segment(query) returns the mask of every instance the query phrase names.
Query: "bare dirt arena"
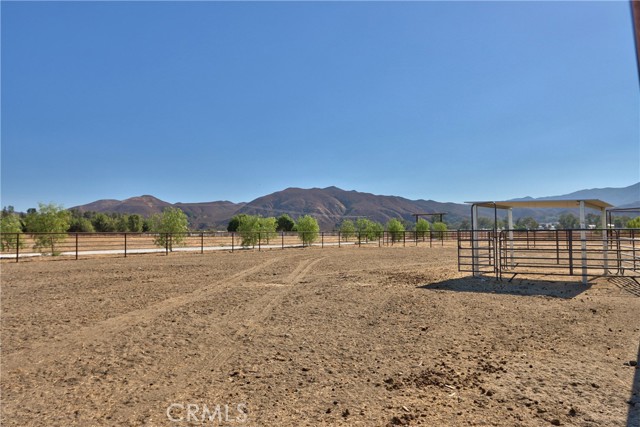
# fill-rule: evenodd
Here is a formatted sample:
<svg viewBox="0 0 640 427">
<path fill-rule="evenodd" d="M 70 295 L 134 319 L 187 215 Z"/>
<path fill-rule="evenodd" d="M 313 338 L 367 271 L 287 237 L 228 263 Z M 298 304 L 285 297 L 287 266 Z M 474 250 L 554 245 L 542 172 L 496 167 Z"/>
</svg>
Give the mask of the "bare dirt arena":
<svg viewBox="0 0 640 427">
<path fill-rule="evenodd" d="M 455 247 L 348 248 L 344 247 L 197 254 L 146 255 L 61 261 L 2 262 L 1 341 L 2 426 L 223 426 L 412 425 L 441 426 L 491 425 L 508 426 L 640 426 L 640 375 L 636 366 L 640 340 L 640 285 L 628 279 L 598 279 L 586 287 L 578 283 L 516 280 L 511 284 L 472 278 L 457 271 Z"/>
</svg>

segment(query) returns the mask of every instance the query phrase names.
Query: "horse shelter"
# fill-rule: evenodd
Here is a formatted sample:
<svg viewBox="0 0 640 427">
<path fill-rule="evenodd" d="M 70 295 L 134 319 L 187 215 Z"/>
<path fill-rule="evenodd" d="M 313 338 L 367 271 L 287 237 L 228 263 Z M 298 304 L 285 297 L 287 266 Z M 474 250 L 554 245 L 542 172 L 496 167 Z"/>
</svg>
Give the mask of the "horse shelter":
<svg viewBox="0 0 640 427">
<path fill-rule="evenodd" d="M 510 276 L 509 282 L 518 275 L 559 276 L 581 276 L 584 285 L 591 278 L 618 275 L 626 275 L 635 280 L 640 276 L 640 229 L 611 229 L 607 221 L 607 213 L 613 206 L 596 198 L 587 200 L 554 200 L 466 202 L 471 205 L 471 231 L 458 237 L 458 271 L 473 272 L 473 276 L 494 275 L 499 280 Z M 579 209 L 579 229 L 559 229 L 515 230 L 513 226 L 513 208 L 520 209 L 537 209 L 541 208 L 556 209 Z M 493 230 L 480 230 L 478 212 L 479 208 L 488 208 L 493 210 Z M 585 213 L 587 209 L 598 212 L 601 224 L 596 228 L 586 227 Z M 498 227 L 498 210 L 506 211 L 507 228 L 500 231 Z"/>
</svg>

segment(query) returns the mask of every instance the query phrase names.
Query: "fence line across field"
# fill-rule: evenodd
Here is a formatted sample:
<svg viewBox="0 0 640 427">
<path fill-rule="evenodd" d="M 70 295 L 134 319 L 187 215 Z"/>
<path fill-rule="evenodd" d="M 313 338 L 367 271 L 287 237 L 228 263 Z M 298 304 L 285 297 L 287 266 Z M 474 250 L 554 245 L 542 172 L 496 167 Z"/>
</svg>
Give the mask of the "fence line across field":
<svg viewBox="0 0 640 427">
<path fill-rule="evenodd" d="M 349 245 L 353 246 L 374 245 L 382 246 L 427 244 L 431 247 L 435 245 L 444 246 L 445 242 L 457 241 L 460 237 L 471 232 L 467 231 L 450 230 L 452 231 L 410 231 L 396 232 L 384 231 L 376 233 L 376 237 L 372 238 L 364 233 L 317 232 L 317 237 L 313 243 L 306 243 L 305 234 L 309 235 L 313 232 L 196 232 L 174 233 L 140 233 L 120 232 L 98 233 L 0 233 L 0 238 L 3 243 L 0 259 L 13 259 L 17 262 L 22 258 L 38 257 L 45 255 L 80 258 L 80 256 L 111 255 L 125 255 L 151 253 L 198 252 L 226 250 L 234 251 L 244 249 L 280 249 L 309 246 L 320 247 Z M 253 241 L 250 245 L 242 244 L 243 239 Z"/>
</svg>

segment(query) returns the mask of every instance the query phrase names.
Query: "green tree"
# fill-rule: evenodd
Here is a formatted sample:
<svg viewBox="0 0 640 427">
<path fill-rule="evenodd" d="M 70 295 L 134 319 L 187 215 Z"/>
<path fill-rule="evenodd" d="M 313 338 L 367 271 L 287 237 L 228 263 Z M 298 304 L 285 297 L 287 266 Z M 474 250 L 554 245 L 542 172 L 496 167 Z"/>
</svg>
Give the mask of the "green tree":
<svg viewBox="0 0 640 427">
<path fill-rule="evenodd" d="M 117 214 L 114 219 L 114 225 L 115 231 L 120 232 L 126 232 L 129 230 L 128 223 L 128 215 L 126 214 Z"/>
<path fill-rule="evenodd" d="M 626 225 L 627 228 L 633 228 L 635 229 L 640 228 L 640 216 L 637 217 L 628 221 Z"/>
<path fill-rule="evenodd" d="M 227 231 L 232 232 L 236 232 L 238 231 L 241 219 L 248 216 L 249 215 L 243 214 L 238 214 L 234 216 L 233 216 L 229 222 L 227 227 Z"/>
<path fill-rule="evenodd" d="M 277 225 L 276 230 L 280 232 L 288 232 L 292 231 L 295 225 L 294 221 L 290 216 L 286 214 L 281 214 L 277 219 Z"/>
<path fill-rule="evenodd" d="M 2 217 L 6 216 L 13 215 L 15 214 L 15 210 L 14 206 L 10 205 L 3 207 L 3 208 L 0 215 Z"/>
<path fill-rule="evenodd" d="M 83 216 L 74 216 L 70 221 L 69 232 L 94 232 L 95 230 L 91 221 Z"/>
<path fill-rule="evenodd" d="M 394 218 L 389 220 L 386 225 L 387 230 L 389 233 L 393 244 L 394 243 L 400 240 L 403 236 L 405 229 L 404 225 L 399 220 Z"/>
<path fill-rule="evenodd" d="M 518 219 L 514 225 L 514 228 L 518 230 L 533 230 L 538 229 L 539 225 L 539 224 L 534 218 L 530 217 L 526 217 L 522 218 L 518 218 Z"/>
<path fill-rule="evenodd" d="M 617 228 L 626 228 L 628 223 L 631 219 L 627 216 L 622 215 L 624 216 L 618 216 L 613 219 L 614 227 Z"/>
<path fill-rule="evenodd" d="M 276 217 L 259 217 L 258 221 L 258 225 L 259 237 L 260 241 L 268 244 L 271 239 L 277 237 L 276 229 L 277 225 Z"/>
<path fill-rule="evenodd" d="M 426 220 L 423 218 L 421 218 L 417 221 L 416 226 L 416 232 L 418 236 L 422 237 L 423 241 L 430 228 L 430 223 Z"/>
<path fill-rule="evenodd" d="M 446 224 L 442 222 L 435 222 L 432 228 L 434 236 L 438 239 L 443 239 L 444 237 L 444 232 L 446 232 L 448 228 Z"/>
<path fill-rule="evenodd" d="M 96 232 L 112 232 L 116 230 L 113 218 L 103 213 L 97 213 L 91 221 Z"/>
<path fill-rule="evenodd" d="M 4 251 L 16 248 L 16 245 L 21 248 L 25 245 L 21 237 L 23 232 L 22 228 L 23 226 L 18 216 L 13 213 L 13 209 L 12 211 L 6 213 L 3 211 L 0 221 L 0 231 L 1 235 L 0 244 L 0 250 Z"/>
<path fill-rule="evenodd" d="M 240 236 L 241 240 L 241 246 L 246 247 L 251 246 L 255 246 L 258 242 L 258 233 L 260 230 L 260 216 L 246 215 L 242 214 L 238 216 L 238 224 L 236 230 Z"/>
<path fill-rule="evenodd" d="M 364 218 L 359 218 L 356 222 L 356 231 L 358 236 L 359 242 L 364 238 L 368 240 L 376 240 L 380 238 L 383 234 L 384 228 L 380 223 L 372 221 L 368 219 Z"/>
<path fill-rule="evenodd" d="M 471 225 L 469 220 L 468 219 L 464 219 L 460 222 L 459 229 L 463 230 L 467 230 L 471 229 Z"/>
<path fill-rule="evenodd" d="M 318 237 L 320 228 L 316 219 L 308 215 L 305 215 L 297 219 L 296 226 L 296 230 L 299 237 L 302 241 L 305 246 L 311 245 Z"/>
<path fill-rule="evenodd" d="M 478 217 L 478 229 L 493 229 L 494 227 L 494 222 L 492 219 L 485 217 Z"/>
<path fill-rule="evenodd" d="M 151 232 L 158 233 L 153 242 L 158 246 L 165 247 L 172 251 L 174 246 L 183 245 L 188 229 L 188 220 L 186 215 L 180 208 L 168 207 L 163 210 L 162 214 L 156 214 L 151 217 Z"/>
<path fill-rule="evenodd" d="M 128 231 L 138 233 L 143 231 L 143 221 L 144 221 L 141 215 L 137 214 L 133 214 L 128 216 L 128 222 L 127 227 L 128 225 Z"/>
<path fill-rule="evenodd" d="M 346 240 L 347 241 L 354 236 L 356 230 L 355 225 L 352 220 L 347 219 L 342 222 L 340 226 L 340 232 L 342 239 Z"/>
<path fill-rule="evenodd" d="M 33 233 L 47 233 L 34 235 L 35 244 L 34 249 L 40 250 L 45 247 L 51 249 L 51 254 L 55 256 L 59 254 L 55 247 L 58 244 L 63 242 L 66 238 L 70 223 L 71 214 L 61 206 L 53 203 L 47 204 L 39 203 L 39 207 L 38 211 L 29 213 L 25 218 L 25 224 L 28 232 Z"/>
<path fill-rule="evenodd" d="M 591 213 L 587 213 L 586 216 L 585 220 L 587 225 L 595 225 L 597 229 L 599 227 L 601 223 L 601 216 L 597 214 Z"/>
<path fill-rule="evenodd" d="M 579 218 L 574 215 L 570 213 L 562 213 L 559 218 L 559 228 L 564 229 L 575 229 L 580 228 Z"/>
</svg>

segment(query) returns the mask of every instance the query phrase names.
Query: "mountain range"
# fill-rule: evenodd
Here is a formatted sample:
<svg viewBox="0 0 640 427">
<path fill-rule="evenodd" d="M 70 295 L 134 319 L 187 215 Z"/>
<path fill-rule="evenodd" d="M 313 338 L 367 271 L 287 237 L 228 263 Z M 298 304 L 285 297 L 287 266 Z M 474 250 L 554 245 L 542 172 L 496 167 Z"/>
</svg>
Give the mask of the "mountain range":
<svg viewBox="0 0 640 427">
<path fill-rule="evenodd" d="M 415 221 L 414 213 L 445 213 L 445 221 L 451 224 L 458 224 L 469 217 L 470 211 L 469 205 L 454 203 L 444 203 L 431 200 L 412 200 L 401 197 L 377 195 L 355 191 L 348 191 L 335 187 L 306 189 L 290 188 L 260 197 L 248 203 L 235 203 L 228 201 L 219 201 L 195 203 L 170 203 L 149 195 L 134 197 L 124 200 L 105 199 L 72 208 L 82 211 L 109 212 L 136 214 L 147 216 L 160 212 L 168 206 L 180 207 L 188 217 L 192 229 L 225 229 L 231 217 L 237 214 L 247 214 L 277 217 L 282 214 L 287 214 L 294 218 L 307 214 L 316 218 L 322 230 L 331 230 L 344 220 L 365 217 L 385 224 L 390 218 L 401 218 L 410 222 Z M 578 191 L 565 195 L 544 197 L 536 199 L 528 197 L 515 200 L 592 199 L 600 199 L 618 207 L 640 207 L 640 182 L 624 188 L 600 188 Z M 561 210 L 545 211 L 534 209 L 515 211 L 513 216 L 532 216 L 540 221 L 551 221 L 560 214 Z"/>
</svg>

